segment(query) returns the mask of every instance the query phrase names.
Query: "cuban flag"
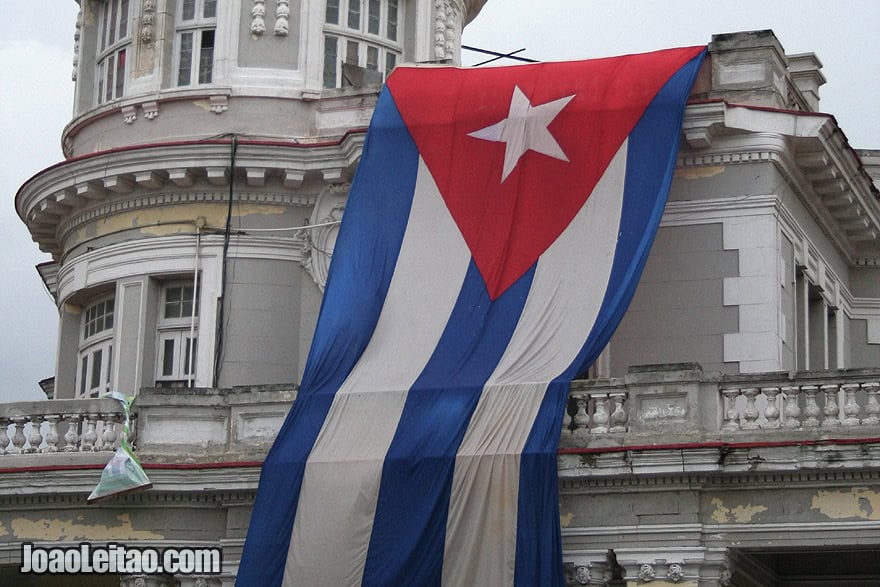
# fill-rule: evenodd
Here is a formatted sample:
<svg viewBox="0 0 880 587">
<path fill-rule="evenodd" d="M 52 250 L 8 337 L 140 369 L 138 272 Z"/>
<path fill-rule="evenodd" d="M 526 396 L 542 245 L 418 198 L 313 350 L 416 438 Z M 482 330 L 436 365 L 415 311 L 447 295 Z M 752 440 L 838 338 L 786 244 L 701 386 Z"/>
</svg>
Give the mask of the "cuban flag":
<svg viewBox="0 0 880 587">
<path fill-rule="evenodd" d="M 705 52 L 704 46 L 605 59 L 492 68 L 397 67 L 379 97 L 341 226 L 319 319 L 299 394 L 264 464 L 238 576 L 241 586 L 538 586 L 563 584 L 556 458 L 570 381 L 594 361 L 611 336 L 633 294 L 663 210 L 674 169 L 685 103 Z"/>
</svg>

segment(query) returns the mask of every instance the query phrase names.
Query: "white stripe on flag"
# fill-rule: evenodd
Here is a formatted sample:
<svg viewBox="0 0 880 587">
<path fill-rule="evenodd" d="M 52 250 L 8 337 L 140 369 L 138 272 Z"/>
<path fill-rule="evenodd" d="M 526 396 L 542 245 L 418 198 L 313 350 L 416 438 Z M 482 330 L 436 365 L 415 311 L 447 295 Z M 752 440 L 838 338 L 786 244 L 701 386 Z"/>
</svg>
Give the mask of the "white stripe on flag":
<svg viewBox="0 0 880 587">
<path fill-rule="evenodd" d="M 285 569 L 284 585 L 308 586 L 319 585 L 357 586 L 361 583 L 377 502 L 383 462 L 398 425 L 408 390 L 422 371 L 439 341 L 456 301 L 470 261 L 470 253 L 427 168 L 420 158 L 413 202 L 397 263 L 376 328 L 364 353 L 337 393 L 307 462 Z"/>
<path fill-rule="evenodd" d="M 549 383 L 569 367 L 587 339 L 601 307 L 609 279 L 618 238 L 626 167 L 626 140 L 585 204 L 562 234 L 540 258 L 523 312 L 506 351 L 484 389 L 457 455 L 448 518 L 442 581 L 443 586 L 478 585 L 514 585 L 514 575 L 520 456 Z M 573 260 L 571 251 L 579 251 L 581 256 Z"/>
</svg>

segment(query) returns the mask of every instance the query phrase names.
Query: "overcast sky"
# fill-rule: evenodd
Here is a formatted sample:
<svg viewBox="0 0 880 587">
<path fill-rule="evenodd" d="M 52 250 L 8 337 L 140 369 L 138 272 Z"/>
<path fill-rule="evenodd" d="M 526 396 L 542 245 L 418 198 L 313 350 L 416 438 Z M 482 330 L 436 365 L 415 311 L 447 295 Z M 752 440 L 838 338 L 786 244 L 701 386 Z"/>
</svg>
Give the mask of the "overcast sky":
<svg viewBox="0 0 880 587">
<path fill-rule="evenodd" d="M 821 110 L 834 114 L 854 148 L 880 148 L 880 35 L 876 34 L 880 17 L 880 3 L 875 0 L 741 0 L 736 3 L 682 0 L 542 0 L 491 0 L 465 32 L 464 44 L 504 52 L 525 48 L 521 55 L 540 60 L 589 58 L 708 43 L 712 34 L 773 28 L 787 53 L 814 52 L 820 57 L 828 83 L 821 89 Z M 73 86 L 71 79 L 74 23 L 78 7 L 74 0 L 52 0 L 40 3 L 0 0 L 0 171 L 0 229 L 5 245 L 0 251 L 0 402 L 42 398 L 36 382 L 54 374 L 57 312 L 33 266 L 50 258 L 39 251 L 15 213 L 13 201 L 17 188 L 33 174 L 61 159 L 60 132 L 71 117 Z M 482 55 L 464 54 L 465 64 L 483 60 Z"/>
</svg>

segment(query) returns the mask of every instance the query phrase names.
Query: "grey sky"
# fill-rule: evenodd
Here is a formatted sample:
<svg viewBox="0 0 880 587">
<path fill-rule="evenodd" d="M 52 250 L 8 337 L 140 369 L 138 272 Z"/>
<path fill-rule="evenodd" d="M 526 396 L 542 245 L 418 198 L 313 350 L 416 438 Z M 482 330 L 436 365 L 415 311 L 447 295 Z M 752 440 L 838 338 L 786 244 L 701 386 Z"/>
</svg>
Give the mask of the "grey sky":
<svg viewBox="0 0 880 587">
<path fill-rule="evenodd" d="M 828 83 L 821 89 L 821 110 L 834 114 L 855 148 L 880 148 L 880 36 L 875 32 L 880 21 L 880 2 L 873 0 L 741 0 L 735 3 L 685 0 L 650 1 L 646 0 L 491 0 L 465 32 L 464 43 L 501 52 L 527 48 L 522 55 L 541 60 L 588 58 L 708 43 L 712 34 L 773 28 L 787 53 L 815 52 L 823 63 Z M 0 0 L 0 147 L 0 229 L 5 245 L 0 251 L 0 307 L 2 311 L 0 345 L 0 402 L 41 398 L 36 381 L 54 374 L 56 311 L 33 266 L 50 258 L 39 252 L 14 210 L 13 199 L 18 187 L 33 174 L 61 159 L 60 134 L 71 115 L 73 84 L 70 79 L 76 6 L 75 0 L 52 0 L 35 9 L 35 3 Z M 465 64 L 483 60 L 482 55 L 464 54 Z"/>
</svg>

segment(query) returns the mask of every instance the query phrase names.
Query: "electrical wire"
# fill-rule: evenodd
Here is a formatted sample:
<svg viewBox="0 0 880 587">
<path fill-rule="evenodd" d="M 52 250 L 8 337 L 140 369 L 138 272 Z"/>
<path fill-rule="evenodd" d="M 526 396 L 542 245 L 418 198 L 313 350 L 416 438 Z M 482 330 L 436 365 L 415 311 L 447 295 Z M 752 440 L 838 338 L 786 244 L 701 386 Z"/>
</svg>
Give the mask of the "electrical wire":
<svg viewBox="0 0 880 587">
<path fill-rule="evenodd" d="M 217 310 L 217 321 L 215 339 L 214 367 L 212 387 L 217 387 L 222 366 L 222 360 L 224 348 L 224 309 L 227 280 L 228 252 L 231 236 L 231 225 L 234 196 L 234 176 L 236 155 L 238 143 L 236 135 L 232 135 L 230 158 L 230 171 L 227 216 L 224 231 L 224 238 L 222 256 L 221 287 Z"/>
</svg>

